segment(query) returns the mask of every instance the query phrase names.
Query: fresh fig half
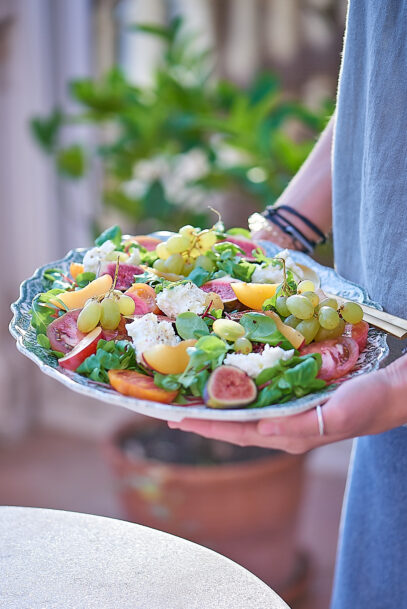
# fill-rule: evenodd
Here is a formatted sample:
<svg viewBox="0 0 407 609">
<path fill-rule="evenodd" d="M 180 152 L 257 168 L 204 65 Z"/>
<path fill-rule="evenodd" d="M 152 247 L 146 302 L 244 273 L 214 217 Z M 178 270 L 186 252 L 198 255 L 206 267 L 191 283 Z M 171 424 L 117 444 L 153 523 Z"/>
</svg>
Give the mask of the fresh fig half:
<svg viewBox="0 0 407 609">
<path fill-rule="evenodd" d="M 207 407 L 214 408 L 224 409 L 233 408 L 241 408 L 251 403 L 256 399 L 257 393 L 257 388 L 254 382 L 245 372 L 234 366 L 222 365 L 212 372 L 207 382 L 204 392 L 204 400 Z"/>
<path fill-rule="evenodd" d="M 213 292 L 219 295 L 223 302 L 226 310 L 233 310 L 238 306 L 239 302 L 232 288 L 231 287 L 231 283 L 236 280 L 231 281 L 225 278 L 221 278 L 207 282 L 202 285 L 200 289 L 208 293 Z"/>
<path fill-rule="evenodd" d="M 144 272 L 142 268 L 138 266 L 124 263 L 120 263 L 116 285 L 116 289 L 124 291 L 131 287 L 134 282 L 134 276 L 142 274 Z M 107 274 L 114 278 L 115 274 L 116 266 L 116 262 L 109 262 L 101 265 L 100 274 Z"/>
</svg>

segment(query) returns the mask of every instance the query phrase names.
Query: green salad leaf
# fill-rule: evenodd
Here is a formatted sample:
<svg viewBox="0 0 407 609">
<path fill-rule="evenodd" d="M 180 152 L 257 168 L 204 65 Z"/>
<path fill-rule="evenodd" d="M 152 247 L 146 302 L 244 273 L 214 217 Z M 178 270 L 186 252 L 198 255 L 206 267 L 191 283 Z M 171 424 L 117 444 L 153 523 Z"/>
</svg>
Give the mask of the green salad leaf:
<svg viewBox="0 0 407 609">
<path fill-rule="evenodd" d="M 98 343 L 96 353 L 87 357 L 77 369 L 76 372 L 95 381 L 105 383 L 109 383 L 107 371 L 112 369 L 129 370 L 136 370 L 144 372 L 137 363 L 135 351 L 129 341 L 125 340 L 115 342 L 114 340 L 108 341 L 101 339 Z"/>
<path fill-rule="evenodd" d="M 121 229 L 118 225 L 114 225 L 101 233 L 95 240 L 95 245 L 99 247 L 104 243 L 109 240 L 113 242 L 116 247 L 118 247 L 121 245 L 122 235 Z"/>
<path fill-rule="evenodd" d="M 276 403 L 284 403 L 293 398 L 300 398 L 310 393 L 324 389 L 327 385 L 325 381 L 317 378 L 322 362 L 321 355 L 318 353 L 301 356 L 294 356 L 290 359 L 286 361 L 280 360 L 275 366 L 266 369 L 261 372 L 255 380 L 256 384 L 260 389 L 256 400 L 249 408 L 261 408 Z"/>
<path fill-rule="evenodd" d="M 291 344 L 281 333 L 277 328 L 276 324 L 273 319 L 263 314 L 254 312 L 245 314 L 240 318 L 240 324 L 246 329 L 246 338 L 252 341 L 269 344 L 273 346 L 281 346 L 283 349 L 288 350 L 293 348 Z"/>
<path fill-rule="evenodd" d="M 184 312 L 177 316 L 176 321 L 176 328 L 178 333 L 181 338 L 185 340 L 190 339 L 198 339 L 202 336 L 208 335 L 209 331 L 208 327 L 204 320 L 199 316 L 192 312 Z"/>
</svg>

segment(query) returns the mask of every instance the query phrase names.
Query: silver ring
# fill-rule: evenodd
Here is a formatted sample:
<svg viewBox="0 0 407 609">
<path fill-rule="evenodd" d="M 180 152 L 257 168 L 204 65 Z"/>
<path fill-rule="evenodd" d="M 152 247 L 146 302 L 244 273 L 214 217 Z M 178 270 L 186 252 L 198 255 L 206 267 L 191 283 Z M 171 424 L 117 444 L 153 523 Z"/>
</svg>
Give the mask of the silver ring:
<svg viewBox="0 0 407 609">
<path fill-rule="evenodd" d="M 322 409 L 320 405 L 316 405 L 316 412 L 318 421 L 319 435 L 324 437 L 325 433 L 325 428 L 324 421 L 322 413 Z"/>
</svg>

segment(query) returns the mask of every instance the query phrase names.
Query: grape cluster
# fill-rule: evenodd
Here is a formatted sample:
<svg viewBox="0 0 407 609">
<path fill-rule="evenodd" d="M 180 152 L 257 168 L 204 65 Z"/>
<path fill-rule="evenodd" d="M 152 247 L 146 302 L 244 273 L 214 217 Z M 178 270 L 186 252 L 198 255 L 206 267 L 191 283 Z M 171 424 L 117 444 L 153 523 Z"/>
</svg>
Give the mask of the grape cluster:
<svg viewBox="0 0 407 609">
<path fill-rule="evenodd" d="M 79 314 L 77 321 L 77 327 L 82 332 L 87 333 L 91 331 L 100 323 L 101 327 L 106 330 L 115 330 L 120 323 L 121 315 L 128 316 L 133 314 L 135 310 L 135 303 L 133 299 L 117 290 L 113 290 L 105 295 L 102 299 L 89 299 Z"/>
<path fill-rule="evenodd" d="M 327 298 L 320 302 L 319 296 L 315 292 L 315 287 L 312 281 L 304 280 L 297 285 L 297 294 L 286 297 L 280 295 L 276 301 L 276 311 L 284 318 L 284 323 L 298 330 L 304 337 L 307 345 L 314 340 L 318 342 L 324 340 L 336 338 L 343 334 L 345 323 L 358 324 L 363 319 L 363 311 L 357 303 L 347 302 L 339 307 L 337 301 L 333 298 Z"/>
<path fill-rule="evenodd" d="M 217 241 L 217 237 L 213 228 L 200 231 L 189 224 L 181 228 L 177 234 L 170 237 L 167 242 L 157 244 L 156 251 L 158 258 L 152 266 L 159 272 L 171 273 L 188 276 L 197 265 L 209 272 L 214 271 L 214 264 L 206 254 Z"/>
</svg>

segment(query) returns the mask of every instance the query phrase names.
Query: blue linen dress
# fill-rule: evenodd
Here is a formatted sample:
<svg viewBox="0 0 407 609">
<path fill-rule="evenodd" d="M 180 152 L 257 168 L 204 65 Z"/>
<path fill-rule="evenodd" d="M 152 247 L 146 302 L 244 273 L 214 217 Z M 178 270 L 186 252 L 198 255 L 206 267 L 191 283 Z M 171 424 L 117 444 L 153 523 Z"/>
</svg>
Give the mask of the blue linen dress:
<svg viewBox="0 0 407 609">
<path fill-rule="evenodd" d="M 387 311 L 407 318 L 407 0 L 350 0 L 349 5 L 343 60 L 338 92 L 336 131 L 334 141 L 333 164 L 334 248 L 337 271 L 342 275 L 366 287 L 371 298 L 381 303 Z M 379 435 L 360 438 L 355 442 L 352 467 L 348 483 L 342 519 L 337 565 L 331 609 L 407 609 L 407 428 L 403 427 Z M 397 341 L 392 357 L 401 356 L 403 344 Z"/>
</svg>

